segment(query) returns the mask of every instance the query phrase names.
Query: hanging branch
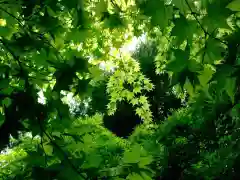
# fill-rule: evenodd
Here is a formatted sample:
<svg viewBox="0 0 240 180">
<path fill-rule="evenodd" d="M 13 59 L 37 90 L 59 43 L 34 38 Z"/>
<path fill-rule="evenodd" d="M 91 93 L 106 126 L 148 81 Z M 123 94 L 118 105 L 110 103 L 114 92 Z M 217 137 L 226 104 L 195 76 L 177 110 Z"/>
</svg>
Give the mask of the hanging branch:
<svg viewBox="0 0 240 180">
<path fill-rule="evenodd" d="M 20 60 L 20 57 L 15 54 L 11 49 L 12 48 L 9 48 L 5 42 L 4 42 L 1 38 L 0 41 L 8 52 L 12 55 L 13 59 L 15 59 L 15 60 L 18 64 L 20 68 L 20 72 L 22 76 L 23 74 L 22 78 L 23 76 L 25 83 L 25 88 L 28 89 L 29 87 L 28 74 L 25 74 L 25 72 Z"/>
<path fill-rule="evenodd" d="M 15 55 L 14 53 L 7 45 L 1 38 L 0 41 L 7 50 L 13 57 L 17 62 L 22 72 L 23 72 L 23 68 L 21 63 L 20 60 L 19 56 Z"/>
<path fill-rule="evenodd" d="M 58 56 L 63 60 L 64 59 L 56 48 L 56 47 L 53 46 L 48 39 L 44 38 L 46 39 L 44 41 L 43 36 L 45 34 L 41 34 L 37 32 L 35 32 L 31 30 L 27 27 L 24 27 L 24 26 L 21 21 L 22 20 L 18 18 L 9 12 L 4 9 L 5 8 L 0 7 L 0 10 L 4 11 L 6 13 L 10 16 L 17 20 L 19 25 L 20 25 L 24 32 L 25 31 L 27 34 L 28 32 L 34 35 L 38 35 L 38 39 L 39 38 L 45 43 L 54 49 L 56 52 L 55 52 L 57 55 Z"/>
<path fill-rule="evenodd" d="M 40 134 L 41 138 L 41 142 L 40 143 L 44 153 L 45 161 L 45 168 L 47 165 L 47 155 L 44 149 L 43 140 L 43 133 L 41 130 Z"/>
<path fill-rule="evenodd" d="M 10 16 L 17 20 L 19 24 L 23 27 L 25 25 L 22 24 L 20 19 L 15 16 L 4 9 L 5 8 L 0 7 L 0 10 L 4 11 L 6 13 Z"/>
<path fill-rule="evenodd" d="M 1 3 L 0 1 L 0 4 L 8 4 L 10 3 L 6 1 L 2 1 Z"/>
<path fill-rule="evenodd" d="M 120 12 L 123 12 L 121 8 L 119 7 L 117 3 L 114 2 L 114 0 L 110 0 L 114 7 L 118 9 L 117 10 Z"/>
<path fill-rule="evenodd" d="M 212 33 L 210 35 L 209 31 L 208 33 L 206 29 L 204 29 L 203 25 L 201 23 L 198 18 L 196 13 L 194 12 L 193 11 L 189 3 L 188 4 L 188 0 L 185 0 L 186 3 L 188 7 L 191 12 L 192 16 L 193 15 L 200 27 L 203 31 L 205 35 L 206 38 L 207 34 L 210 38 L 211 37 L 216 40 L 226 45 L 229 45 L 227 43 L 218 38 L 213 36 Z"/>
<path fill-rule="evenodd" d="M 207 41 L 206 43 L 207 39 L 207 34 L 205 34 L 205 40 L 204 49 L 205 49 L 203 53 L 202 60 L 202 64 L 204 61 L 204 59 L 206 54 L 207 46 Z"/>
<path fill-rule="evenodd" d="M 50 141 L 62 154 L 68 163 L 75 172 L 80 176 L 82 177 L 80 178 L 87 179 L 81 174 L 83 173 L 79 171 L 74 165 L 71 161 L 68 156 L 64 151 L 53 139 L 44 129 L 39 119 L 38 120 L 39 126 L 42 134 L 45 134 Z"/>
</svg>

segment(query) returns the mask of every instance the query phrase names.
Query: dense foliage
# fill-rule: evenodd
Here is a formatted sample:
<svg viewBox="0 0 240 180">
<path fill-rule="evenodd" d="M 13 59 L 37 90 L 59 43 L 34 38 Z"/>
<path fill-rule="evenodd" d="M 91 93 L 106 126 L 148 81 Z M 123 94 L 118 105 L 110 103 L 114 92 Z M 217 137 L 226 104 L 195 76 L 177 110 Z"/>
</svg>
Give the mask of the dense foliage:
<svg viewBox="0 0 240 180">
<path fill-rule="evenodd" d="M 114 179 L 144 180 L 159 179 L 163 180 L 198 179 L 240 179 L 240 86 L 240 52 L 239 48 L 240 36 L 240 0 L 17 0 L 0 0 L 0 168 L 0 179 L 13 180 L 44 179 L 49 180 Z M 132 42 L 137 39 L 137 45 L 131 50 L 126 50 Z"/>
</svg>

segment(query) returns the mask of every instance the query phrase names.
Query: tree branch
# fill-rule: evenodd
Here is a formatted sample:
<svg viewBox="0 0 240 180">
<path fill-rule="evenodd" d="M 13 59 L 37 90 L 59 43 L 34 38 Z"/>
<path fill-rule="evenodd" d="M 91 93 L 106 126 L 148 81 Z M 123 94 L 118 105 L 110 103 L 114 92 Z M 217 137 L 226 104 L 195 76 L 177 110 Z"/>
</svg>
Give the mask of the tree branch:
<svg viewBox="0 0 240 180">
<path fill-rule="evenodd" d="M 68 163 L 75 172 L 84 179 L 87 179 L 81 174 L 83 173 L 79 171 L 74 165 L 68 157 L 68 156 L 62 149 L 52 138 L 44 129 L 42 125 L 40 120 L 38 118 L 38 122 L 40 127 L 41 132 L 47 136 L 47 137 L 54 146 L 61 152 Z"/>
<path fill-rule="evenodd" d="M 206 37 L 207 34 L 210 38 L 211 37 L 216 40 L 226 45 L 229 45 L 227 43 L 216 37 L 212 36 L 213 35 L 206 31 L 203 26 L 200 22 L 198 18 L 196 13 L 194 12 L 193 11 L 189 3 L 188 4 L 188 0 L 185 0 L 186 3 L 188 7 L 191 12 L 191 13 L 194 17 L 203 31 Z"/>
<path fill-rule="evenodd" d="M 110 0 L 114 7 L 118 9 L 117 10 L 120 12 L 123 12 L 119 6 L 113 1 L 115 0 Z"/>
<path fill-rule="evenodd" d="M 10 16 L 17 20 L 19 25 L 20 25 L 25 32 L 28 33 L 28 32 L 35 35 L 38 35 L 41 40 L 43 40 L 43 37 L 41 37 L 42 35 L 40 33 L 34 32 L 27 27 L 23 27 L 25 26 L 21 23 L 21 19 L 18 18 L 9 12 L 4 9 L 5 8 L 0 7 L 0 10 L 4 11 L 6 13 Z M 57 57 L 59 56 L 62 60 L 64 59 L 56 48 L 57 47 L 55 47 L 50 43 L 48 39 L 45 39 L 45 41 L 42 41 L 54 49 L 56 52 Z"/>
<path fill-rule="evenodd" d="M 15 55 L 14 53 L 7 45 L 1 38 L 0 41 L 7 50 L 13 57 L 17 62 L 22 72 L 23 72 L 23 68 L 21 63 L 20 60 L 19 56 Z"/>
<path fill-rule="evenodd" d="M 6 13 L 10 16 L 17 20 L 19 24 L 23 27 L 23 24 L 22 24 L 20 19 L 15 16 L 4 9 L 5 8 L 0 7 L 0 10 L 4 11 Z"/>
</svg>

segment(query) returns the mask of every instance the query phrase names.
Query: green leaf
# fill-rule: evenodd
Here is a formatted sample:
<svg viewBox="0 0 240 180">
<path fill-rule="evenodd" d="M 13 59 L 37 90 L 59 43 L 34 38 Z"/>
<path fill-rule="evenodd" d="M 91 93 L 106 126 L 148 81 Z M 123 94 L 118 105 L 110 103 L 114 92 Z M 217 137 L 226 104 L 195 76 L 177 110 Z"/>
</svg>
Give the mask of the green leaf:
<svg viewBox="0 0 240 180">
<path fill-rule="evenodd" d="M 234 103 L 235 96 L 236 90 L 236 79 L 234 78 L 227 78 L 226 81 L 225 85 L 225 89 L 227 93 L 231 99 L 232 103 Z"/>
<path fill-rule="evenodd" d="M 61 49 L 64 48 L 64 39 L 62 37 L 57 37 L 55 38 L 55 45 L 57 49 Z M 71 37 L 70 37 L 71 38 Z M 72 40 L 72 39 L 71 40 Z"/>
<path fill-rule="evenodd" d="M 209 0 L 202 0 L 200 1 L 201 5 L 202 8 L 206 8 L 208 6 L 209 2 Z"/>
<path fill-rule="evenodd" d="M 134 86 L 133 92 L 136 94 L 139 93 L 141 93 L 142 87 L 140 86 Z"/>
<path fill-rule="evenodd" d="M 140 96 L 139 101 L 139 103 L 144 104 L 148 102 L 147 99 L 148 98 L 144 96 Z"/>
<path fill-rule="evenodd" d="M 77 172 L 71 167 L 65 167 L 65 169 L 64 167 L 62 171 L 60 171 L 60 173 L 56 176 L 60 179 L 65 179 L 78 180 L 82 180 L 86 179 L 82 177 L 84 177 L 83 174 L 81 174 Z"/>
<path fill-rule="evenodd" d="M 222 28 L 231 30 L 227 22 L 227 18 L 232 14 L 232 11 L 226 8 L 226 1 L 215 1 L 211 3 L 208 3 L 207 8 L 207 14 L 202 20 L 202 24 L 205 28 L 206 31 L 211 34 L 212 33 L 217 29 Z"/>
<path fill-rule="evenodd" d="M 86 16 L 85 15 L 85 11 L 84 13 L 83 7 L 81 7 L 77 9 L 75 7 L 75 13 L 73 19 L 74 17 L 73 22 L 73 26 L 76 27 L 80 28 L 84 28 L 86 27 L 85 25 L 89 22 L 87 22 L 88 20 Z"/>
<path fill-rule="evenodd" d="M 101 155 L 93 153 L 91 154 L 88 156 L 87 155 L 86 162 L 83 166 L 85 168 L 100 168 L 98 167 L 102 164 L 101 163 L 103 160 L 101 156 Z"/>
<path fill-rule="evenodd" d="M 43 65 L 47 65 L 46 59 L 47 60 L 48 59 L 47 56 L 47 54 L 45 50 L 43 49 L 40 51 L 42 52 L 36 53 L 32 56 L 33 61 L 35 61 L 37 65 L 41 65 L 39 66 Z"/>
<path fill-rule="evenodd" d="M 93 141 L 93 139 L 91 135 L 87 134 L 85 135 L 84 135 L 83 140 L 87 145 L 87 143 L 91 144 Z"/>
<path fill-rule="evenodd" d="M 124 154 L 123 158 L 123 162 L 128 164 L 129 163 L 136 163 L 140 162 L 140 152 L 136 151 L 125 151 Z"/>
<path fill-rule="evenodd" d="M 135 105 L 133 106 L 138 105 L 139 101 L 137 98 L 133 98 L 131 101 L 131 104 Z"/>
<path fill-rule="evenodd" d="M 84 42 L 84 41 L 90 34 L 88 30 L 82 30 L 75 28 L 76 29 L 72 29 L 67 35 L 67 40 L 71 40 L 75 43 L 79 43 Z"/>
<path fill-rule="evenodd" d="M 197 26 L 197 22 L 193 20 L 190 20 L 192 21 L 186 19 L 185 16 L 181 15 L 180 14 L 180 18 L 176 19 L 174 25 L 175 25 L 171 32 L 171 33 L 172 36 L 176 36 L 176 45 L 181 45 L 184 41 L 185 40 L 189 40 L 187 41 L 191 44 L 193 37 L 194 34 L 197 33 L 198 29 Z"/>
<path fill-rule="evenodd" d="M 34 151 L 30 151 L 32 152 L 28 152 L 28 155 L 25 159 L 26 162 L 34 166 L 40 166 L 40 167 L 45 165 L 46 161 L 45 162 L 45 157 Z"/>
<path fill-rule="evenodd" d="M 74 95 L 78 94 L 81 95 L 85 95 L 83 94 L 87 93 L 89 85 L 89 83 L 91 79 L 86 79 L 88 80 L 84 79 L 82 80 L 78 80 L 78 82 L 75 94 Z"/>
<path fill-rule="evenodd" d="M 100 16 L 102 13 L 107 11 L 107 2 L 105 0 L 101 0 L 97 3 L 96 3 L 95 7 L 95 11 L 98 16 Z"/>
<path fill-rule="evenodd" d="M 108 18 L 104 21 L 104 24 L 106 28 L 112 29 L 116 28 L 123 27 L 124 23 L 122 17 L 121 18 L 120 14 L 116 13 L 112 14 L 109 14 Z"/>
<path fill-rule="evenodd" d="M 88 69 L 88 60 L 82 57 L 74 57 L 74 58 L 73 62 L 74 61 L 72 66 L 73 66 L 74 69 L 78 72 L 86 72 Z"/>
<path fill-rule="evenodd" d="M 189 60 L 188 66 L 189 70 L 190 70 L 194 72 L 198 72 L 203 71 L 204 68 L 202 63 L 199 62 L 195 60 Z"/>
<path fill-rule="evenodd" d="M 169 20 L 173 18 L 172 17 L 173 10 L 172 6 L 166 6 L 164 5 L 164 1 L 152 0 L 150 1 L 138 1 L 139 4 L 138 5 L 141 10 L 142 10 L 143 14 L 148 16 L 151 17 L 151 24 L 154 26 L 159 26 L 163 29 L 166 28 L 169 23 Z"/>
<path fill-rule="evenodd" d="M 144 112 L 142 108 L 136 108 L 136 114 L 140 116 L 141 117 L 143 117 L 145 113 Z"/>
<path fill-rule="evenodd" d="M 152 177 L 149 175 L 150 174 L 142 171 L 140 173 L 143 179 L 146 180 L 152 180 Z"/>
<path fill-rule="evenodd" d="M 59 137 L 62 135 L 60 134 L 62 133 L 58 132 L 54 131 L 56 132 L 52 132 L 52 135 Z"/>
<path fill-rule="evenodd" d="M 231 112 L 231 116 L 235 117 L 233 116 L 239 116 L 239 111 L 240 113 L 239 109 L 240 111 L 240 104 L 237 104 L 232 108 Z"/>
<path fill-rule="evenodd" d="M 140 162 L 141 158 L 141 154 L 142 148 L 140 145 L 137 144 L 133 146 L 131 150 L 132 151 L 125 151 L 123 157 L 123 162 L 126 163 L 136 163 Z"/>
<path fill-rule="evenodd" d="M 131 180 L 144 180 L 141 175 L 140 175 L 136 173 L 132 173 L 128 175 L 126 179 Z"/>
<path fill-rule="evenodd" d="M 56 35 L 55 33 L 57 33 L 57 31 L 61 23 L 57 17 L 54 17 L 49 14 L 48 11 L 45 11 L 44 16 L 39 16 L 39 26 L 43 27 L 46 30 L 50 32 L 54 32 L 54 34 Z"/>
<path fill-rule="evenodd" d="M 0 25 L 0 36 L 7 38 L 10 38 L 12 35 L 13 34 L 12 29 L 11 29 L 7 27 L 1 27 Z"/>
<path fill-rule="evenodd" d="M 13 88 L 9 87 L 5 89 L 0 90 L 2 91 L 0 92 L 8 95 L 9 95 L 13 92 Z"/>
<path fill-rule="evenodd" d="M 186 50 L 184 51 L 180 49 L 175 49 L 177 50 L 173 50 L 174 54 L 174 58 L 168 62 L 166 66 L 166 70 L 174 72 L 179 72 L 183 70 L 187 65 L 189 57 L 189 52 Z"/>
<path fill-rule="evenodd" d="M 226 7 L 232 10 L 233 11 L 240 11 L 240 0 L 233 0 L 233 1 L 229 3 Z"/>
<path fill-rule="evenodd" d="M 12 101 L 11 99 L 7 97 L 8 98 L 6 98 L 2 101 L 3 105 L 6 105 L 4 106 L 9 107 L 11 105 Z"/>
<path fill-rule="evenodd" d="M 153 157 L 151 156 L 147 156 L 145 157 L 141 157 L 139 164 L 139 167 L 143 168 L 144 167 L 150 164 L 151 164 L 152 160 L 153 162 Z"/>
<path fill-rule="evenodd" d="M 34 137 L 40 134 L 41 132 L 41 130 L 39 126 L 37 126 L 39 125 L 35 123 L 29 127 L 31 127 L 32 136 Z M 29 126 L 29 123 L 28 125 L 26 121 L 25 125 Z"/>
<path fill-rule="evenodd" d="M 0 89 L 4 89 L 9 87 L 9 81 L 11 80 L 7 79 L 4 79 L 0 80 Z"/>
<path fill-rule="evenodd" d="M 43 145 L 43 148 L 45 152 L 48 156 L 52 156 L 53 154 L 53 146 L 51 145 Z"/>
<path fill-rule="evenodd" d="M 212 77 L 212 76 L 214 73 L 214 71 L 211 66 L 204 66 L 204 69 L 201 73 L 200 71 L 200 75 L 198 77 L 201 85 L 204 87 L 206 86 Z"/>
<path fill-rule="evenodd" d="M 129 101 L 133 99 L 134 99 L 134 93 L 132 92 L 127 91 L 126 96 L 127 100 Z"/>
<path fill-rule="evenodd" d="M 212 64 L 219 60 L 222 60 L 223 56 L 222 58 L 222 52 L 224 52 L 224 48 L 222 46 L 220 42 L 214 39 L 210 38 L 206 43 L 206 46 L 199 51 L 198 54 L 199 55 L 202 57 L 204 63 L 207 63 Z"/>
<path fill-rule="evenodd" d="M 152 17 L 151 22 L 154 25 L 159 25 L 162 29 L 166 28 L 169 23 L 169 20 L 171 20 L 173 12 L 173 10 L 171 6 L 168 7 L 163 5 L 159 7 L 159 11 L 158 9 Z"/>
<path fill-rule="evenodd" d="M 193 1 L 187 0 L 172 0 L 172 3 L 179 9 L 181 13 L 184 13 L 191 10 L 189 8 L 188 5 L 192 8 L 193 7 L 192 2 Z"/>
<path fill-rule="evenodd" d="M 181 87 L 183 87 L 187 79 L 188 79 L 192 86 L 198 85 L 200 83 L 198 77 L 199 73 L 190 71 L 188 68 L 185 68 L 185 69 L 181 71 L 183 72 L 174 73 L 172 79 L 172 85 L 175 85 L 179 83 Z"/>
<path fill-rule="evenodd" d="M 5 119 L 3 114 L 0 114 L 0 128 L 3 123 L 4 123 Z"/>
<path fill-rule="evenodd" d="M 194 95 L 194 89 L 192 85 L 187 78 L 186 81 L 184 85 L 184 89 L 186 89 L 189 95 L 192 96 Z"/>
<path fill-rule="evenodd" d="M 55 78 L 56 78 L 56 82 L 54 88 L 55 91 L 60 92 L 62 90 L 69 90 L 70 86 L 73 82 L 74 79 L 77 78 L 76 73 L 72 68 L 67 65 L 66 64 L 65 68 L 57 70 L 54 74 Z"/>
<path fill-rule="evenodd" d="M 226 79 L 226 78 L 230 77 L 233 74 L 234 70 L 232 66 L 224 64 L 221 64 L 216 66 L 216 71 L 213 75 L 211 81 L 217 81 L 218 84 L 221 84 L 222 87 L 224 87 L 226 82 L 225 83 Z"/>
</svg>

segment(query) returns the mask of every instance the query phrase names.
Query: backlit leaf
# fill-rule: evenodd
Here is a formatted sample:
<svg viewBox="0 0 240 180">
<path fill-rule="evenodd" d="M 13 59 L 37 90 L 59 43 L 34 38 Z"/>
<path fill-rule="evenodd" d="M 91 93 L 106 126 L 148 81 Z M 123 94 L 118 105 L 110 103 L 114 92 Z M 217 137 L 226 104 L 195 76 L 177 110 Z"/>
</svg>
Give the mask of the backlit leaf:
<svg viewBox="0 0 240 180">
<path fill-rule="evenodd" d="M 46 154 L 50 156 L 52 156 L 53 150 L 53 146 L 51 145 L 44 145 L 43 147 Z"/>
<path fill-rule="evenodd" d="M 240 0 L 234 0 L 228 4 L 227 7 L 228 8 L 232 10 L 233 11 L 240 11 Z"/>
</svg>

